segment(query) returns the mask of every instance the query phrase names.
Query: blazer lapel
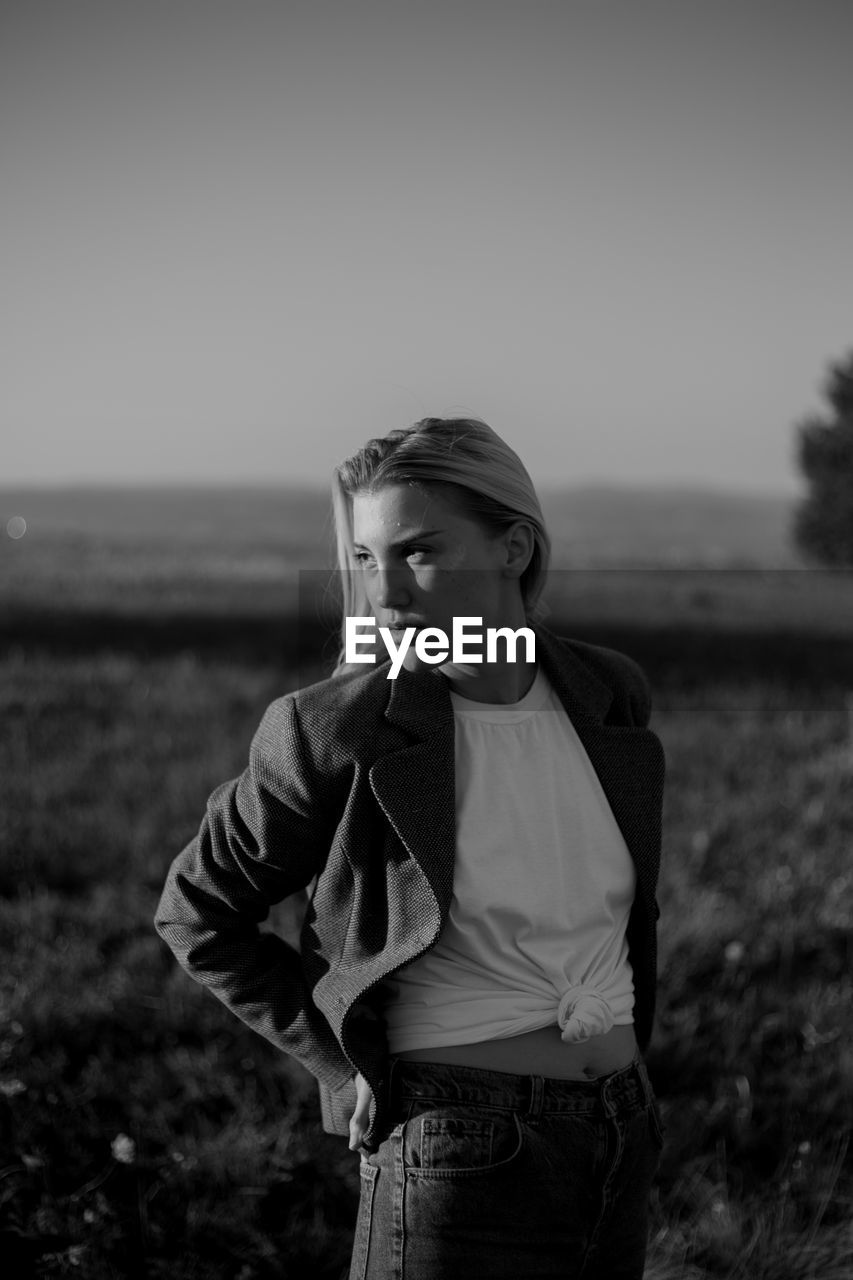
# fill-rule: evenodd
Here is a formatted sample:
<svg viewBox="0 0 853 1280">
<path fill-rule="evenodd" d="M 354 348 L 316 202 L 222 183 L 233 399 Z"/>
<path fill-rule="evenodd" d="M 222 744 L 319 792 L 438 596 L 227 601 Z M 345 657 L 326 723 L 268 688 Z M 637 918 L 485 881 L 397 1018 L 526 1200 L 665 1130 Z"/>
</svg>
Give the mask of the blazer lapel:
<svg viewBox="0 0 853 1280">
<path fill-rule="evenodd" d="M 597 775 L 636 866 L 639 891 L 650 913 L 654 912 L 654 899 L 661 834 L 661 804 L 664 770 L 664 757 L 659 739 L 649 729 L 603 723 L 612 701 L 612 691 L 572 653 L 567 643 L 545 630 L 537 630 L 537 652 L 567 712 Z"/>
<path fill-rule="evenodd" d="M 441 916 L 445 917 L 451 903 L 455 852 L 455 741 L 453 712 L 447 685 L 437 672 L 410 673 L 404 668 L 391 684 L 391 696 L 385 712 L 386 720 L 407 735 L 407 744 L 380 757 L 368 770 L 371 787 L 391 826 L 427 878 Z"/>
</svg>

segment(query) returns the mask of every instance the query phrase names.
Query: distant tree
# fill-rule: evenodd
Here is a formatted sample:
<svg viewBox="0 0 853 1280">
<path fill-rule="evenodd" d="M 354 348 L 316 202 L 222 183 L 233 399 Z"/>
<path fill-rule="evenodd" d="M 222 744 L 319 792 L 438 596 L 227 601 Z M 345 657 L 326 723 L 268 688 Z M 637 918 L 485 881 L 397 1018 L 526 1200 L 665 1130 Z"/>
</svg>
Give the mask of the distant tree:
<svg viewBox="0 0 853 1280">
<path fill-rule="evenodd" d="M 832 411 L 824 417 L 812 416 L 798 426 L 797 452 L 799 466 L 810 486 L 808 494 L 796 511 L 793 530 L 795 542 L 808 558 L 832 567 L 853 567 L 853 351 L 846 358 L 829 366 L 824 385 L 824 395 Z"/>
</svg>

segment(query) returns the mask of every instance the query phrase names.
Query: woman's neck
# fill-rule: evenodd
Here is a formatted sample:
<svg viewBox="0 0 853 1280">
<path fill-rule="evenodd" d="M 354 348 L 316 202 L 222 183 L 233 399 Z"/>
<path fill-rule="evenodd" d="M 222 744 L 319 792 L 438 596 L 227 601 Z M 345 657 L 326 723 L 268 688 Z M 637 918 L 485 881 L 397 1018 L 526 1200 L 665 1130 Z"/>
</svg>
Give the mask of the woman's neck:
<svg viewBox="0 0 853 1280">
<path fill-rule="evenodd" d="M 508 704 L 520 701 L 531 689 L 537 673 L 537 663 L 533 662 L 478 664 L 445 664 L 438 669 L 448 682 L 453 692 L 472 701 L 495 704 Z"/>
</svg>

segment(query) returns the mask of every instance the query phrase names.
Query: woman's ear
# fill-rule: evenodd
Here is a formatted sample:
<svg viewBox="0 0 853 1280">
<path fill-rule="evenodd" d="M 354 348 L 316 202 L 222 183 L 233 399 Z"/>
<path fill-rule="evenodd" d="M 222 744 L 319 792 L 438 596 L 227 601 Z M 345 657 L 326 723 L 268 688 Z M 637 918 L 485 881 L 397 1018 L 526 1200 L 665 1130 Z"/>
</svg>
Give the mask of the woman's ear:
<svg viewBox="0 0 853 1280">
<path fill-rule="evenodd" d="M 504 570 L 506 577 L 520 578 L 527 568 L 533 555 L 535 542 L 533 528 L 528 522 L 519 520 L 507 529 L 503 536 L 503 540 L 506 556 Z"/>
</svg>

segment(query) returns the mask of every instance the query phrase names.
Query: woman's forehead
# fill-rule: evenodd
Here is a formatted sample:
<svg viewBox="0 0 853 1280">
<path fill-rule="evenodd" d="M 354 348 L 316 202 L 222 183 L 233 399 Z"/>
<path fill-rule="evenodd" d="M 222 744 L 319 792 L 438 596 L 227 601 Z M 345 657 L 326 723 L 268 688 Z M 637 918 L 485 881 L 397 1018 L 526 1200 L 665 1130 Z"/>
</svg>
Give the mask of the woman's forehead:
<svg viewBox="0 0 853 1280">
<path fill-rule="evenodd" d="M 354 535 L 358 540 L 360 532 L 366 534 L 370 531 L 384 536 L 402 531 L 418 532 L 428 528 L 432 531 L 454 527 L 465 519 L 438 491 L 421 486 L 393 485 L 371 492 L 358 492 L 353 497 L 353 521 Z"/>
</svg>

